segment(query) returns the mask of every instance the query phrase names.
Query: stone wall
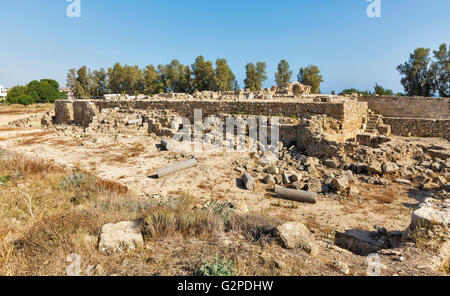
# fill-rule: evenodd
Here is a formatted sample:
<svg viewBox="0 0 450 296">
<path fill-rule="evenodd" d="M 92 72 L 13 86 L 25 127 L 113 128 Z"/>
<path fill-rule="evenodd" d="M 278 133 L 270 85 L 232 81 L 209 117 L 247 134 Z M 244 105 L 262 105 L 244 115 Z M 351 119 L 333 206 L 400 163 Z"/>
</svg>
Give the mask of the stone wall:
<svg viewBox="0 0 450 296">
<path fill-rule="evenodd" d="M 55 123 L 58 124 L 66 124 L 70 123 L 74 120 L 74 116 L 73 103 L 70 101 L 56 101 L 55 104 Z"/>
<path fill-rule="evenodd" d="M 415 118 L 450 119 L 450 98 L 437 98 L 415 97 L 389 96 L 362 96 L 357 99 L 361 102 L 367 102 L 370 109 L 379 113 L 387 117 Z"/>
<path fill-rule="evenodd" d="M 246 114 L 268 116 L 280 116 L 287 117 L 308 118 L 315 115 L 325 115 L 339 121 L 343 130 L 352 130 L 359 129 L 362 125 L 362 118 L 367 116 L 367 103 L 354 101 L 336 102 L 324 102 L 280 101 L 227 101 L 199 100 L 195 101 L 163 100 L 144 100 L 122 101 L 109 101 L 103 100 L 94 102 L 99 109 L 121 107 L 128 107 L 139 110 L 171 110 L 176 112 L 183 116 L 193 120 L 194 109 L 201 109 L 204 117 L 222 113 L 235 114 Z"/>
<path fill-rule="evenodd" d="M 428 119 L 406 118 L 400 118 L 387 117 L 383 118 L 384 123 L 385 123 L 391 126 L 391 131 L 393 135 L 402 136 L 407 136 L 409 135 L 417 137 L 437 137 L 444 138 L 450 141 L 450 119 Z"/>
<path fill-rule="evenodd" d="M 99 113 L 98 109 L 93 101 L 81 100 L 77 101 L 73 101 L 73 119 L 74 123 L 80 125 L 84 127 L 88 127 L 91 122 L 92 124 L 93 118 L 99 114 Z M 69 104 L 67 104 L 67 108 L 71 108 Z"/>
</svg>

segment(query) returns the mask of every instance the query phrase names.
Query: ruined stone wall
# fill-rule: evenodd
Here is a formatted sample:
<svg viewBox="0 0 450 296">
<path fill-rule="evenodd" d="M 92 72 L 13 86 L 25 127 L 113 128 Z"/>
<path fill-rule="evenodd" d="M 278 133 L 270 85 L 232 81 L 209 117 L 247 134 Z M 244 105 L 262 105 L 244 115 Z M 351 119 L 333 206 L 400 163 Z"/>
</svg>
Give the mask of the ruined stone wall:
<svg viewBox="0 0 450 296">
<path fill-rule="evenodd" d="M 73 102 L 65 101 L 57 101 L 55 109 L 58 124 L 67 123 L 74 123 L 82 126 L 86 128 L 103 109 L 111 109 L 120 107 L 140 111 L 163 110 L 170 110 L 175 112 L 181 116 L 188 117 L 193 123 L 194 109 L 201 109 L 203 118 L 214 115 L 215 116 L 221 114 L 267 116 L 276 116 L 298 118 L 309 118 L 316 115 L 325 115 L 338 121 L 342 132 L 359 130 L 362 125 L 362 120 L 367 114 L 367 103 L 354 101 L 323 102 L 317 101 L 232 101 L 196 100 L 187 101 L 175 100 L 102 100 L 94 101 L 81 100 Z M 73 113 L 73 118 L 67 115 Z"/>
<path fill-rule="evenodd" d="M 95 101 L 95 103 L 100 109 L 107 108 L 123 107 L 127 106 L 135 109 L 146 110 L 158 109 L 163 110 L 169 109 L 193 120 L 194 109 L 201 109 L 204 117 L 222 113 L 235 114 L 246 114 L 268 116 L 281 116 L 288 117 L 307 118 L 316 115 L 326 115 L 342 122 L 342 130 L 350 130 L 359 129 L 362 124 L 362 118 L 367 115 L 367 104 L 355 101 L 341 102 L 324 102 L 276 101 L 189 101 L 163 100 L 155 100 L 141 101 Z"/>
<path fill-rule="evenodd" d="M 55 104 L 55 123 L 58 124 L 64 124 L 70 123 L 74 120 L 74 116 L 73 103 L 70 101 L 56 101 Z"/>
<path fill-rule="evenodd" d="M 78 124 L 84 127 L 87 127 L 93 120 L 96 115 L 97 117 L 99 113 L 98 109 L 93 101 L 81 100 L 77 101 L 74 101 L 73 104 L 73 120 L 75 124 Z M 66 108 L 70 108 L 70 104 L 66 104 Z"/>
<path fill-rule="evenodd" d="M 379 113 L 387 117 L 416 118 L 450 119 L 450 98 L 436 98 L 414 97 L 388 96 L 362 96 L 357 99 L 362 102 L 367 102 L 370 109 Z"/>
<path fill-rule="evenodd" d="M 387 117 L 383 118 L 384 123 L 385 123 L 391 126 L 391 130 L 393 135 L 402 136 L 407 136 L 409 135 L 417 137 L 437 137 L 444 138 L 450 141 L 450 119 L 428 119 L 406 118 L 400 118 Z"/>
<path fill-rule="evenodd" d="M 343 105 L 344 109 L 343 111 L 345 115 L 343 125 L 346 130 L 351 131 L 355 131 L 360 129 L 362 125 L 363 119 L 368 117 L 368 104 L 365 102 L 352 101 L 348 101 Z"/>
</svg>

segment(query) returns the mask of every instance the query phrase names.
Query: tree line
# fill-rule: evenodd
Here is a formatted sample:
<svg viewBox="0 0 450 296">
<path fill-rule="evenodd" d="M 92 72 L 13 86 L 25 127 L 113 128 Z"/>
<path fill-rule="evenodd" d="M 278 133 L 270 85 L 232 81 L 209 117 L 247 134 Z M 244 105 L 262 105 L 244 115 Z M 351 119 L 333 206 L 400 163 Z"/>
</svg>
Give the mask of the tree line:
<svg viewBox="0 0 450 296">
<path fill-rule="evenodd" d="M 105 94 L 127 94 L 136 95 L 140 94 L 151 95 L 163 92 L 170 93 L 192 93 L 196 91 L 231 91 L 239 89 L 239 84 L 226 59 L 218 58 L 214 64 L 200 55 L 192 65 L 184 65 L 175 59 L 170 64 L 157 66 L 149 65 L 142 69 L 137 66 L 123 65 L 116 63 L 113 67 L 91 71 L 85 65 L 78 69 L 70 69 L 67 78 L 67 87 L 72 89 L 76 98 L 82 98 L 99 97 Z M 262 89 L 264 81 L 268 79 L 265 62 L 258 62 L 245 65 L 246 77 L 244 81 L 246 90 L 257 91 Z M 299 82 L 312 86 L 312 93 L 320 93 L 320 85 L 323 81 L 319 68 L 313 65 L 301 68 L 297 77 Z M 293 73 L 289 68 L 289 64 L 285 59 L 279 63 L 275 78 L 277 85 L 291 81 Z"/>
</svg>

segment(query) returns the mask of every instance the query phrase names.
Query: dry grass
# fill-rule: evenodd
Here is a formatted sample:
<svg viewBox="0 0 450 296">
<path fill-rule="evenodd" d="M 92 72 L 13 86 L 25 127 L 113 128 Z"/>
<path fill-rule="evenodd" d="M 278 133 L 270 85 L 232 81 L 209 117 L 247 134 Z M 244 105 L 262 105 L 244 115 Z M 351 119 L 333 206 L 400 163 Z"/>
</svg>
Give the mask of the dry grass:
<svg viewBox="0 0 450 296">
<path fill-rule="evenodd" d="M 50 173 L 61 172 L 65 169 L 61 167 L 52 162 L 41 159 L 31 159 L 15 153 L 2 150 L 0 150 L 0 169 L 8 171 L 10 175 L 32 175 L 44 173 Z"/>
<path fill-rule="evenodd" d="M 0 115 L 19 115 L 30 114 L 41 113 L 51 109 L 54 107 L 54 104 L 34 104 L 29 106 L 17 105 L 8 105 L 0 106 Z"/>
<path fill-rule="evenodd" d="M 184 237 L 192 236 L 199 237 L 208 238 L 219 232 L 223 231 L 224 227 L 224 221 L 218 216 L 213 214 L 209 211 L 205 210 L 199 210 L 187 211 L 181 208 L 167 208 L 159 207 L 148 212 L 143 219 L 143 234 L 150 238 L 159 238 L 169 236 L 169 235 L 180 234 Z"/>
<path fill-rule="evenodd" d="M 142 153 L 146 151 L 146 150 L 145 146 L 141 143 L 137 142 L 129 145 L 123 146 L 120 151 L 120 154 L 113 156 L 109 155 L 111 151 L 105 150 L 105 155 L 102 160 L 102 162 L 113 163 L 126 163 L 130 158 L 134 158 L 139 157 Z"/>
<path fill-rule="evenodd" d="M 113 182 L 101 180 L 83 171 L 67 171 L 51 162 L 30 159 L 13 153 L 2 151 L 0 159 L 0 176 L 12 175 L 11 179 L 0 187 L 0 275 L 65 275 L 68 255 L 73 253 L 81 255 L 83 276 L 94 266 L 101 266 L 102 272 L 95 270 L 94 274 L 140 275 L 195 275 L 204 260 L 212 260 L 216 254 L 234 261 L 239 275 L 278 275 L 303 274 L 297 257 L 287 257 L 294 267 L 282 272 L 275 260 L 279 260 L 275 255 L 268 259 L 261 259 L 261 252 L 277 253 L 281 248 L 273 243 L 273 229 L 284 221 L 257 215 L 241 215 L 231 211 L 225 215 L 225 211 L 209 208 L 199 209 L 193 206 L 199 201 L 195 196 L 179 191 L 174 201 L 163 202 L 152 199 L 146 200 L 131 195 L 126 188 Z M 104 224 L 132 220 L 141 221 L 146 247 L 131 253 L 105 256 L 98 252 L 97 247 L 99 231 Z M 232 238 L 233 245 L 222 245 L 220 240 L 225 237 Z M 227 209 L 225 203 L 221 209 Z"/>
<path fill-rule="evenodd" d="M 283 221 L 276 218 L 272 218 L 256 214 L 252 214 L 248 215 L 232 215 L 227 223 L 227 229 L 230 231 L 238 232 L 242 234 L 246 239 L 252 242 L 265 243 L 273 240 L 273 233 L 275 228 L 283 223 Z"/>
</svg>

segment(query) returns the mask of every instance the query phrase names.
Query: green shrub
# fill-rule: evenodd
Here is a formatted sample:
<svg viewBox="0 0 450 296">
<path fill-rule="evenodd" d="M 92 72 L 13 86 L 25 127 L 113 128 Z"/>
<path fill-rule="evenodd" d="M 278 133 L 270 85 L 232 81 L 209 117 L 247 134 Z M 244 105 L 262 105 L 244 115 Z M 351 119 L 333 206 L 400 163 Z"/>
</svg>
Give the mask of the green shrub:
<svg viewBox="0 0 450 296">
<path fill-rule="evenodd" d="M 84 182 L 90 178 L 87 174 L 81 173 L 75 173 L 67 176 L 60 181 L 60 187 L 65 190 L 78 189 L 80 189 Z"/>
<path fill-rule="evenodd" d="M 233 205 L 229 202 L 221 203 L 214 200 L 207 205 L 207 208 L 214 214 L 219 216 L 226 222 L 228 221 L 230 216 L 234 211 Z"/>
<path fill-rule="evenodd" d="M 199 275 L 202 276 L 222 276 L 220 277 L 229 276 L 234 276 L 237 272 L 234 268 L 234 263 L 230 260 L 225 259 L 227 258 L 220 259 L 218 255 L 216 254 L 215 260 L 213 262 L 203 261 L 203 264 L 199 271 Z"/>
<path fill-rule="evenodd" d="M 34 104 L 35 101 L 34 100 L 32 97 L 33 96 L 28 95 L 24 95 L 20 97 L 19 96 L 17 103 L 23 105 L 29 105 Z"/>
<path fill-rule="evenodd" d="M 9 175 L 5 175 L 7 176 L 0 176 L 0 185 L 1 185 L 5 186 L 7 182 L 11 179 L 11 176 Z"/>
</svg>

